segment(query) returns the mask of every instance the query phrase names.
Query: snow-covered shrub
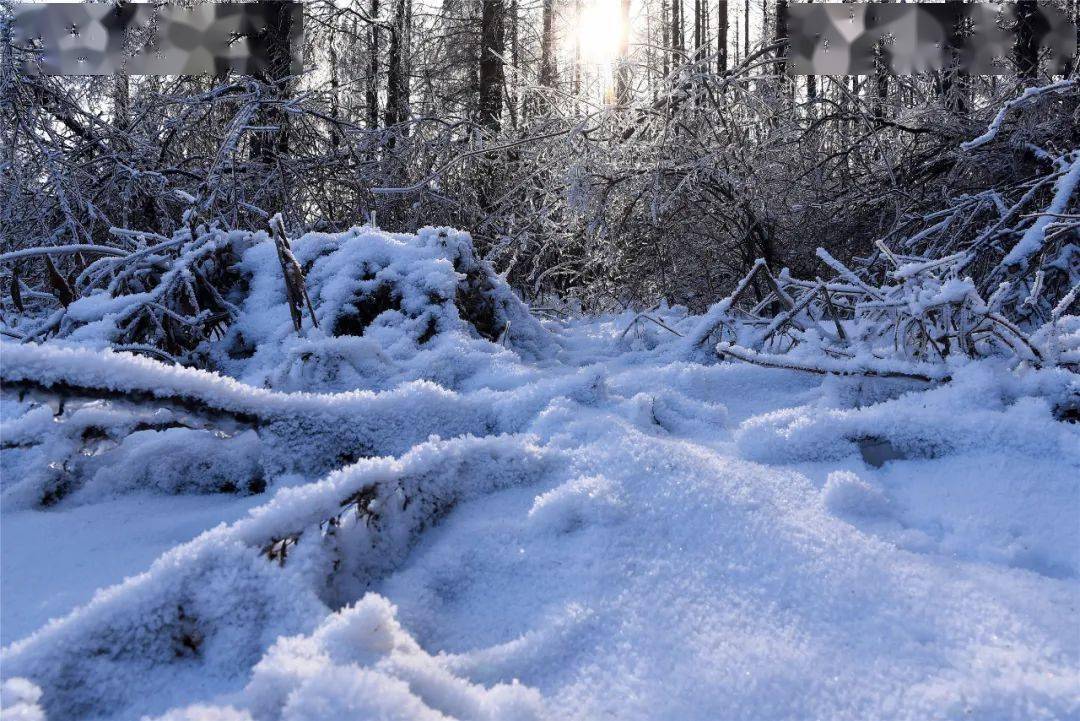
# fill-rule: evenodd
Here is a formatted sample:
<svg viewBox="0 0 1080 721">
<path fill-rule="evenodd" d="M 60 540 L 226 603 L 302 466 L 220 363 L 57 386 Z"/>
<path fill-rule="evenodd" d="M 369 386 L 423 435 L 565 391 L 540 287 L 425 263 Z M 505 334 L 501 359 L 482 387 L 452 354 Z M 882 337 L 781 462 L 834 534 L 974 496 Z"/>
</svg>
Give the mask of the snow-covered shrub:
<svg viewBox="0 0 1080 721">
<path fill-rule="evenodd" d="M 785 272 L 775 277 L 764 263 L 758 263 L 732 296 L 714 306 L 681 344 L 683 356 L 699 359 L 714 342 L 718 357 L 816 373 L 913 379 L 931 382 L 948 380 L 950 358 L 1009 358 L 1014 366 L 1080 368 L 1073 321 L 1068 312 L 1076 303 L 1080 285 L 1054 299 L 1042 322 L 1036 314 L 1010 318 L 1003 315 L 1002 304 L 1011 284 L 1003 283 L 990 297 L 984 297 L 973 279 L 961 275 L 972 257 L 963 253 L 936 260 L 900 258 L 884 249 L 878 262 L 890 262 L 889 281 L 875 286 L 819 248 L 820 258 L 840 275 L 830 283 L 796 280 Z M 747 302 L 747 291 L 759 277 L 768 289 L 761 301 Z"/>
<path fill-rule="evenodd" d="M 54 335 L 85 343 L 139 351 L 167 360 L 200 364 L 211 339 L 218 336 L 235 316 L 244 285 L 235 268 L 240 256 L 259 237 L 244 231 L 227 231 L 199 226 L 193 239 L 191 229 L 179 230 L 171 239 L 144 233 L 121 233 L 136 238 L 135 248 L 108 256 L 91 263 L 75 278 L 71 288 L 76 300 L 41 321 L 19 327 L 26 340 L 41 340 Z M 157 241 L 146 246 L 146 239 Z"/>
<path fill-rule="evenodd" d="M 84 269 L 70 289 L 73 299 L 63 308 L 38 321 L 29 315 L 11 334 L 34 342 L 53 335 L 72 341 L 127 349 L 184 364 L 224 370 L 235 376 L 262 372 L 269 382 L 307 380 L 306 390 L 323 387 L 344 390 L 346 381 L 372 387 L 364 376 L 372 362 L 399 359 L 432 347 L 448 333 L 463 354 L 470 338 L 497 342 L 533 356 L 551 350 L 547 333 L 488 263 L 477 258 L 469 234 L 449 229 L 425 228 L 415 235 L 386 233 L 372 228 L 356 228 L 337 234 L 308 233 L 289 243 L 279 229 L 272 239 L 266 232 L 226 231 L 201 226 L 179 230 L 172 239 L 118 231 L 123 237 L 134 236 L 139 244 L 129 251 L 113 250 Z M 342 344 L 321 347 L 332 339 L 364 336 L 372 343 L 350 348 L 349 358 L 341 358 Z M 295 293 L 306 294 L 313 316 L 305 320 L 297 316 Z M 41 254 L 77 252 L 80 246 L 41 249 Z M 357 352 L 371 356 L 358 367 L 352 362 Z M 374 368 L 375 381 L 393 372 Z M 144 247 L 147 236 L 158 242 Z M 297 368 L 310 360 L 314 368 Z"/>
<path fill-rule="evenodd" d="M 1001 180 L 992 175 L 992 187 L 952 198 L 944 209 L 906 219 L 866 257 L 846 265 L 819 247 L 816 258 L 831 280 L 794 278 L 786 269 L 775 275 L 761 258 L 729 296 L 712 307 L 682 342 L 682 356 L 699 360 L 715 347 L 720 357 L 818 373 L 912 378 L 935 382 L 949 379 L 948 358 L 1006 357 L 1016 366 L 1080 368 L 1080 349 L 1075 332 L 1080 286 L 1080 225 L 1075 212 L 1080 176 L 1080 149 L 1065 147 L 1053 153 L 1023 140 L 1038 161 L 1030 178 Z M 1076 79 L 1030 89 L 1005 106 L 986 133 L 960 147 L 976 155 L 1003 142 L 998 137 L 1005 116 L 1043 97 L 1077 92 Z M 978 156 L 964 161 L 979 168 Z"/>
<path fill-rule="evenodd" d="M 267 557 L 284 565 L 296 550 L 304 554 L 304 562 L 321 567 L 325 585 L 319 588 L 329 603 L 336 605 L 365 591 L 370 583 L 400 563 L 416 535 L 436 522 L 458 502 L 506 487 L 534 482 L 555 469 L 558 455 L 541 449 L 525 437 L 493 436 L 485 438 L 468 437 L 445 441 L 435 440 L 417 445 L 399 459 L 365 459 L 331 474 L 317 483 L 281 490 L 269 503 L 253 511 L 251 520 L 238 522 L 235 531 L 253 545 L 259 545 Z"/>
<path fill-rule="evenodd" d="M 256 244 L 244 256 L 239 269 L 249 281 L 250 291 L 235 322 L 215 349 L 215 364 L 235 376 L 256 383 L 291 389 L 330 390 L 383 387 L 392 379 L 431 379 L 453 388 L 463 370 L 453 368 L 464 361 L 465 370 L 477 366 L 474 356 L 486 363 L 498 347 L 472 340 L 499 341 L 529 356 L 545 355 L 552 347 L 546 331 L 492 268 L 476 258 L 469 235 L 449 229 L 423 228 L 417 235 L 391 234 L 369 228 L 356 228 L 341 234 L 308 234 L 293 241 L 292 251 L 305 272 L 307 289 L 319 328 L 306 328 L 298 338 L 290 319 L 277 253 L 269 243 Z"/>
</svg>

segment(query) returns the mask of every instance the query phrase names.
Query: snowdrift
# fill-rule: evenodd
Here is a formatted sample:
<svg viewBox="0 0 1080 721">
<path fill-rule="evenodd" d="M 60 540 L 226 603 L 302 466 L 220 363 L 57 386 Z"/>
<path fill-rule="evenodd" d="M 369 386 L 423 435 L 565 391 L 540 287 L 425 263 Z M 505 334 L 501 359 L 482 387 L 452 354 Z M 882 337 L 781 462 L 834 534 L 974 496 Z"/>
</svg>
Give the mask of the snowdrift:
<svg viewBox="0 0 1080 721">
<path fill-rule="evenodd" d="M 823 398 L 821 403 L 790 408 L 746 420 L 735 432 L 733 436 L 744 457 L 767 463 L 786 463 L 840 459 L 858 452 L 860 442 L 886 443 L 897 458 L 933 458 L 992 447 L 1014 455 L 1034 457 L 1050 456 L 1080 467 L 1080 446 L 1075 424 L 1061 423 L 1055 415 L 1055 408 L 1076 406 L 1080 400 L 1080 376 L 1063 370 L 1032 371 L 1019 377 L 1011 375 L 998 364 L 990 362 L 956 366 L 952 383 L 929 389 L 907 390 L 894 398 L 884 398 L 850 407 L 854 399 L 841 392 Z"/>
<path fill-rule="evenodd" d="M 54 415 L 53 407 L 41 407 L 3 424 L 5 476 L 4 501 L 19 506 L 53 503 L 86 486 L 89 494 L 96 485 L 100 493 L 118 492 L 141 483 L 139 458 L 154 462 L 145 453 L 188 455 L 193 449 L 188 444 L 194 439 L 216 458 L 224 458 L 240 472 L 228 489 L 216 468 L 178 465 L 171 481 L 158 475 L 149 485 L 165 492 L 256 491 L 283 474 L 296 473 L 314 477 L 363 457 L 400 454 L 434 434 L 455 435 L 497 433 L 500 423 L 488 404 L 479 403 L 425 381 L 404 384 L 395 390 L 382 392 L 359 391 L 335 394 L 283 393 L 252 387 L 214 373 L 177 367 L 133 355 L 51 345 L 4 344 L 1 376 L 7 388 L 17 388 L 63 408 L 65 413 Z"/>
<path fill-rule="evenodd" d="M 5 512 L 52 513 L 126 494 L 266 494 L 266 501 L 162 555 L 152 566 L 2 650 L 4 717 L 185 721 L 303 721 L 338 717 L 506 721 L 542 719 L 884 718 L 1059 719 L 1080 714 L 1074 687 L 1080 656 L 1073 618 L 1080 575 L 1080 430 L 1067 419 L 1080 402 L 1074 355 L 1077 321 L 1059 301 L 1039 330 L 1022 332 L 1038 359 L 940 308 L 974 309 L 980 301 L 971 287 L 930 268 L 914 272 L 924 305 L 905 305 L 904 319 L 930 313 L 945 331 L 983 345 L 937 358 L 923 335 L 914 354 L 885 354 L 892 310 L 866 308 L 862 280 L 802 285 L 782 273 L 740 323 L 737 293 L 699 319 L 672 308 L 656 309 L 641 337 L 626 338 L 642 313 L 540 324 L 488 266 L 474 257 L 468 235 L 434 228 L 409 237 L 358 228 L 341 234 L 208 233 L 174 240 L 171 263 L 157 246 L 93 264 L 113 280 L 42 323 L 60 338 L 1 345 L 3 498 Z M 883 463 L 866 463 L 864 443 L 886 446 L 893 455 Z M 831 293 L 848 298 L 850 317 L 829 314 Z M 887 286 L 890 303 L 914 288 L 905 281 Z M 791 305 L 768 318 L 765 311 L 786 293 Z"/>
<path fill-rule="evenodd" d="M 381 392 L 286 393 L 126 354 L 29 344 L 4 345 L 4 385 L 95 398 L 70 414 L 78 429 L 91 427 L 122 398 L 145 398 L 173 414 L 268 428 L 299 418 L 281 453 L 319 459 L 359 427 L 389 451 L 283 487 L 266 475 L 273 498 L 233 524 L 216 528 L 166 554 L 148 569 L 2 651 L 3 674 L 14 680 L 11 705 L 52 718 L 297 721 L 334 716 L 483 719 L 596 718 L 668 719 L 742 717 L 1054 719 L 1077 713 L 1071 680 L 1080 664 L 1080 650 L 1069 634 L 1080 561 L 1072 515 L 1078 505 L 1076 427 L 1054 419 L 1045 397 L 1073 388 L 1063 371 L 1005 371 L 991 361 L 974 362 L 940 388 L 840 379 L 821 388 L 807 376 L 731 363 L 706 365 L 666 361 L 679 339 L 649 351 L 615 351 L 621 319 L 606 338 L 609 357 L 599 362 L 598 324 L 563 328 L 564 360 L 544 368 L 522 362 L 507 373 L 493 354 L 486 386 L 454 392 L 424 381 Z M 959 444 L 877 469 L 861 465 L 853 437 L 867 434 L 917 446 L 943 433 Z M 40 408 L 13 422 L 24 438 L 55 419 Z M 1038 468 L 1039 483 L 1018 483 L 1015 474 L 1024 466 Z M 974 413 L 972 427 L 948 414 L 951 405 Z M 141 440 L 113 451 L 137 458 Z M 442 426 L 443 438 L 428 438 L 426 422 Z M 795 419 L 773 412 L 794 405 Z M 990 457 L 994 466 L 966 468 Z"/>
<path fill-rule="evenodd" d="M 4 675 L 29 677 L 48 690 L 43 707 L 57 717 L 89 717 L 131 707 L 137 711 L 147 698 L 157 701 L 182 677 L 191 684 L 201 677 L 241 680 L 276 638 L 311 630 L 330 610 L 361 596 L 369 586 L 398 565 L 418 535 L 460 501 L 512 485 L 534 483 L 557 460 L 524 438 L 494 437 L 422 443 L 398 460 L 387 458 L 362 461 L 334 473 L 317 483 L 281 490 L 273 500 L 233 526 L 215 529 L 162 557 L 149 571 L 98 595 L 91 604 L 3 651 Z"/>
</svg>

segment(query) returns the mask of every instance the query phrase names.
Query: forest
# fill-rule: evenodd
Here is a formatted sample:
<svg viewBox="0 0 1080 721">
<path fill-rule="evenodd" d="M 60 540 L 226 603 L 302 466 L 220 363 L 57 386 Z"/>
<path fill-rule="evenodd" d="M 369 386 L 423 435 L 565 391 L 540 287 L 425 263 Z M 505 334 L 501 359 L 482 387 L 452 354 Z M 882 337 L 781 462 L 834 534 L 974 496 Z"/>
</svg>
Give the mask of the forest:
<svg viewBox="0 0 1080 721">
<path fill-rule="evenodd" d="M 794 68 L 790 0 L 305 0 L 296 16 L 281 2 L 259 36 L 270 52 L 264 70 L 195 75 L 48 75 L 17 31 L 15 3 L 0 1 L 0 703 L 4 720 L 304 721 L 308 719 L 1070 719 L 1080 709 L 1080 112 L 1080 2 L 1004 5 L 999 20 L 1015 42 L 990 75 L 966 65 L 974 28 L 959 21 L 939 38 L 940 67 L 898 74 L 894 36 L 874 42 L 872 75 L 807 74 Z M 1047 48 L 1046 6 L 1072 21 L 1070 57 Z"/>
</svg>

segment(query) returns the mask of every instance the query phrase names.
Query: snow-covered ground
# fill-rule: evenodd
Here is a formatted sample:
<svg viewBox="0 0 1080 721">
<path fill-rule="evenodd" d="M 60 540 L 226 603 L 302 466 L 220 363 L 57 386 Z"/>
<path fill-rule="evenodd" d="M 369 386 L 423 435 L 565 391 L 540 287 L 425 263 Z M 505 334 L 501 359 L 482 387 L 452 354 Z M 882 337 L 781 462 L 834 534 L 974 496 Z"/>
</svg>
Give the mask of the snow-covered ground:
<svg viewBox="0 0 1080 721">
<path fill-rule="evenodd" d="M 78 385 L 204 399 L 223 410 L 260 416 L 271 440 L 162 425 L 131 433 L 116 447 L 76 461 L 91 480 L 45 509 L 30 501 L 56 479 L 40 471 L 34 448 L 65 449 L 89 427 L 133 426 L 138 415 L 89 403 L 62 424 L 9 398 L 2 412 L 6 444 L 37 434 L 45 444 L 5 451 L 2 523 L 3 705 L 12 718 L 84 718 L 222 721 L 337 719 L 1080 719 L 1080 431 L 1054 418 L 1048 398 L 1080 392 L 1076 378 L 1060 371 L 1007 373 L 990 361 L 956 366 L 949 384 L 828 378 L 746 365 L 689 361 L 683 340 L 654 325 L 621 337 L 634 315 L 534 323 L 509 307 L 517 337 L 490 343 L 454 327 L 451 307 L 431 343 L 405 342 L 430 324 L 421 306 L 374 325 L 365 338 L 292 337 L 280 292 L 256 285 L 244 324 L 253 359 L 228 369 L 236 381 L 92 349 L 4 344 L 5 381 L 48 376 Z M 223 493 L 213 472 L 169 466 L 170 447 L 245 469 L 247 454 L 271 456 L 262 494 Z M 317 267 L 308 275 L 318 310 L 347 302 L 348 279 Z M 418 250 L 407 282 L 429 293 L 444 280 Z M 353 444 L 371 451 L 324 468 L 311 459 Z M 859 452 L 864 439 L 887 445 L 894 459 L 873 467 Z M 665 323 L 689 336 L 698 321 L 677 310 L 659 310 Z M 326 257 L 300 242 L 296 256 Z M 270 264 L 258 248 L 244 262 Z"/>
</svg>

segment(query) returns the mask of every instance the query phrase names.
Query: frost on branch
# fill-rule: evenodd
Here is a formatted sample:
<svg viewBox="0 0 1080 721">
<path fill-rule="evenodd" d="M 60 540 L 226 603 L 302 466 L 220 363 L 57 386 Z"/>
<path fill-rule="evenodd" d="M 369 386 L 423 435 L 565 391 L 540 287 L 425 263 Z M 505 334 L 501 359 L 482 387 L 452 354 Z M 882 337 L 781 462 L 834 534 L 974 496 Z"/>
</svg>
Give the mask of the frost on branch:
<svg viewBox="0 0 1080 721">
<path fill-rule="evenodd" d="M 957 197 L 944 210 L 907 220 L 893 236 L 877 242 L 875 252 L 846 265 L 820 247 L 816 255 L 831 280 L 794 278 L 785 270 L 777 275 L 760 259 L 728 298 L 714 305 L 684 343 L 683 353 L 700 356 L 714 346 L 721 357 L 770 366 L 826 374 L 898 377 L 929 381 L 948 380 L 951 364 L 960 359 L 1006 357 L 1013 366 L 1080 368 L 1080 339 L 1076 328 L 1077 294 L 1080 289 L 1080 222 L 1076 197 L 1080 176 L 1080 150 L 1070 150 L 1055 157 L 1035 147 L 1044 162 L 1042 174 L 1011 185 Z M 1030 90 L 1002 110 L 986 134 L 962 147 L 971 150 L 993 145 L 1008 111 L 1041 93 Z M 1047 92 L 1073 87 L 1072 80 L 1046 87 Z"/>
</svg>

